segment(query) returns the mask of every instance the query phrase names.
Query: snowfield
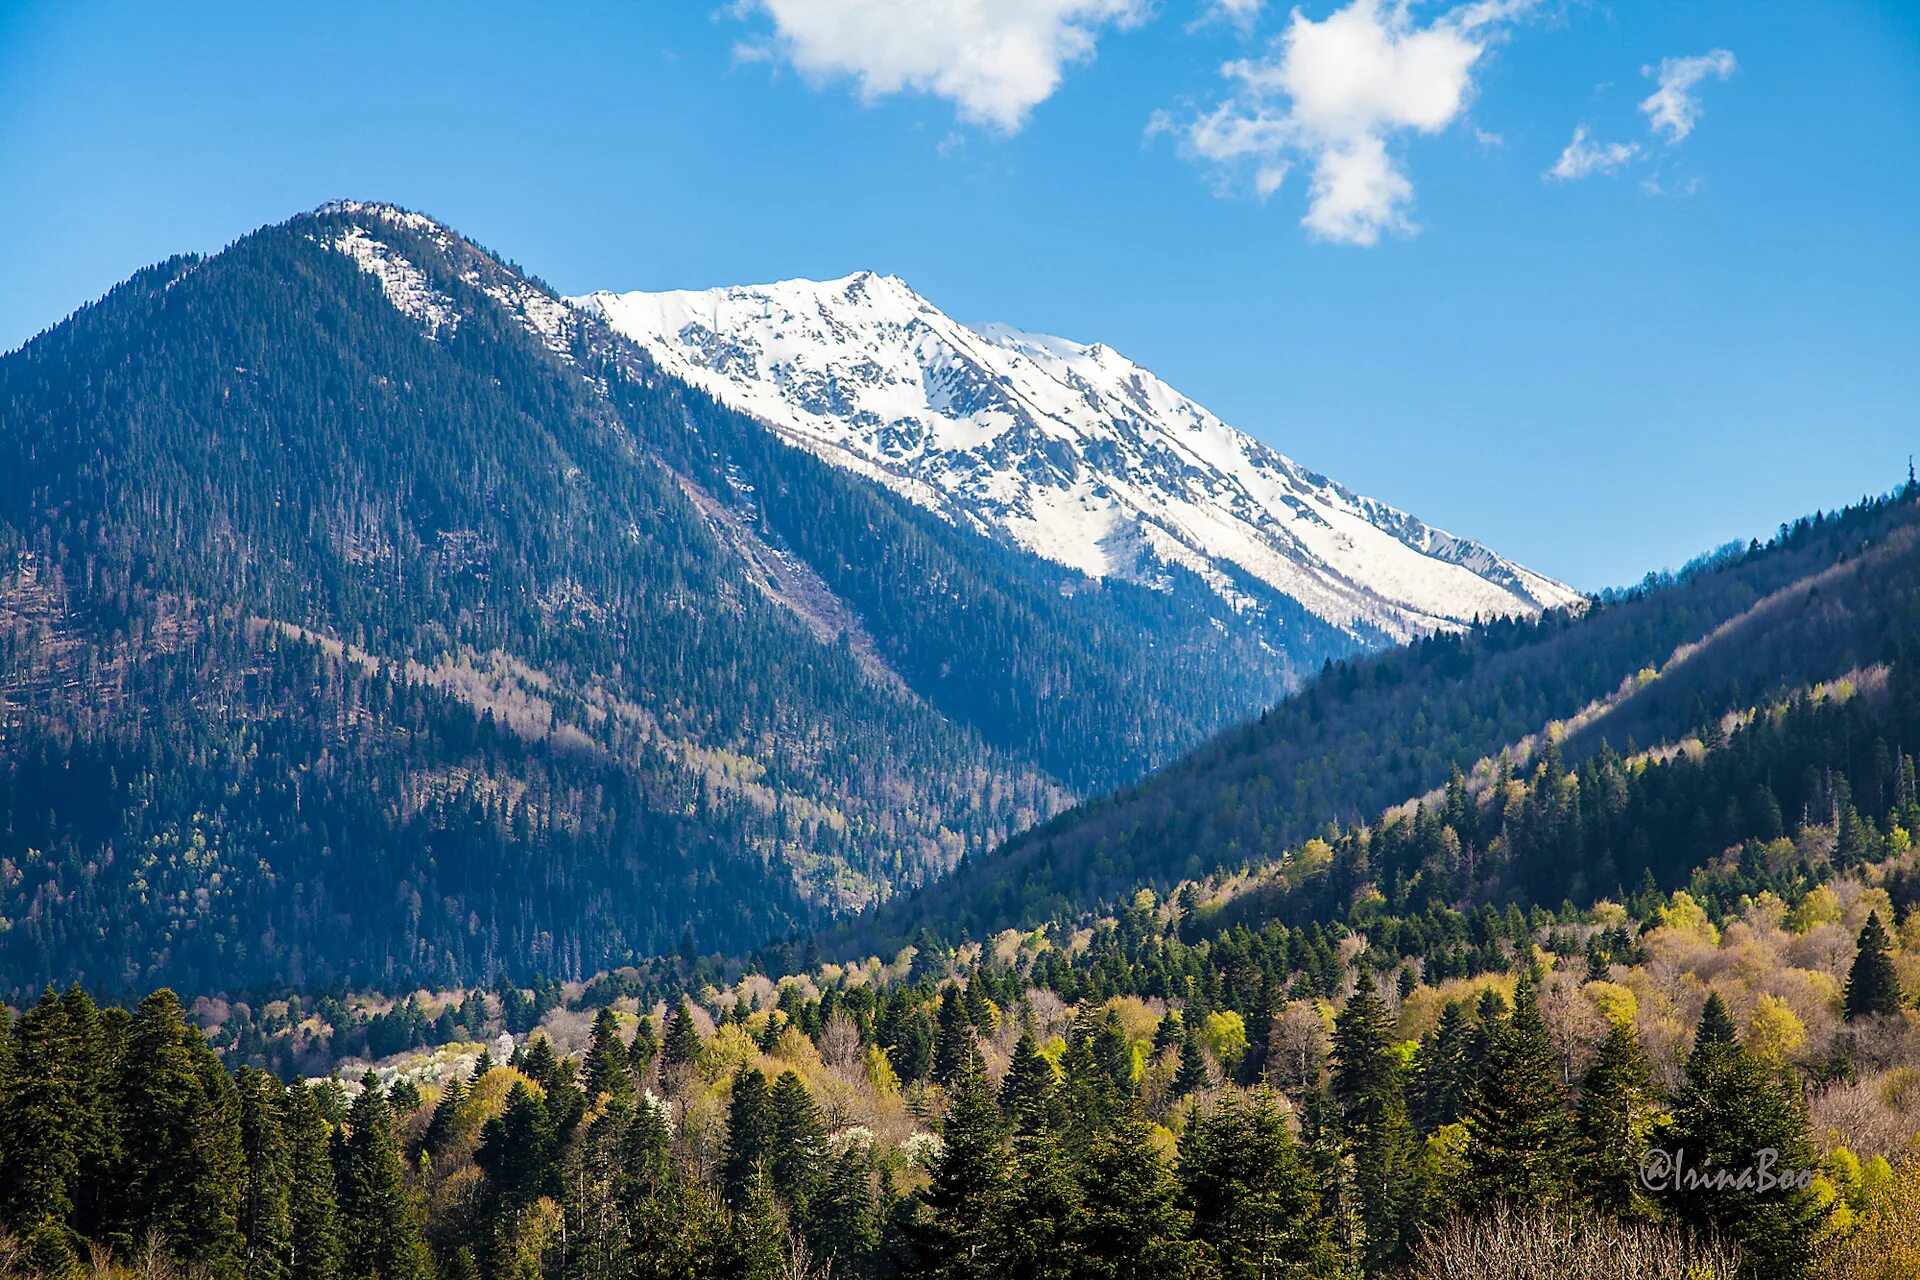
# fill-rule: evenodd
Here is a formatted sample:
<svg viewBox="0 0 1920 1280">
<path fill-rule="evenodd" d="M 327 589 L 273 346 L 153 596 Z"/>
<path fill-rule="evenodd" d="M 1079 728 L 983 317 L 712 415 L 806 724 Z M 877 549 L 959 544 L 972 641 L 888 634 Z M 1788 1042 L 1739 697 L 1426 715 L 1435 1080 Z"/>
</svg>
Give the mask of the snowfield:
<svg viewBox="0 0 1920 1280">
<path fill-rule="evenodd" d="M 1314 473 L 1233 428 L 1125 356 L 1101 344 L 1087 345 L 998 325 L 967 326 L 952 320 L 898 279 L 864 272 L 829 282 L 801 280 L 703 291 L 599 293 L 568 300 L 644 346 L 663 368 L 828 460 L 875 480 L 946 516 L 1085 574 L 1156 584 L 1170 564 L 1194 570 L 1237 609 L 1258 606 L 1235 582 L 1236 572 L 1259 579 L 1337 626 L 1376 628 L 1397 639 L 1497 615 L 1526 614 L 1582 601 L 1573 589 Z"/>
</svg>

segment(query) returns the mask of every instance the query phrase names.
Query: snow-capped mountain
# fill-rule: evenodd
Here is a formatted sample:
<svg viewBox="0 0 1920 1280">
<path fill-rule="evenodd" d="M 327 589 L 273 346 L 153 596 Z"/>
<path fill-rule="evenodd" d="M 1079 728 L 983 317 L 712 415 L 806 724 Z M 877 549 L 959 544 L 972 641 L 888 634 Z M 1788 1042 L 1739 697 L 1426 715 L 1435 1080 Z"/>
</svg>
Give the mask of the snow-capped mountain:
<svg viewBox="0 0 1920 1280">
<path fill-rule="evenodd" d="M 1086 345 L 994 324 L 970 327 L 954 321 L 897 278 L 863 272 L 841 279 L 674 292 L 601 292 L 569 300 L 643 345 L 664 368 L 833 463 L 866 475 L 955 520 L 1088 575 L 1155 584 L 1175 565 L 1192 570 L 1239 610 L 1260 607 L 1249 578 L 1300 602 L 1308 611 L 1343 628 L 1380 631 L 1399 639 L 1472 620 L 1577 603 L 1574 590 L 1317 474 L 1231 427 L 1136 363 L 1103 344 Z"/>
</svg>

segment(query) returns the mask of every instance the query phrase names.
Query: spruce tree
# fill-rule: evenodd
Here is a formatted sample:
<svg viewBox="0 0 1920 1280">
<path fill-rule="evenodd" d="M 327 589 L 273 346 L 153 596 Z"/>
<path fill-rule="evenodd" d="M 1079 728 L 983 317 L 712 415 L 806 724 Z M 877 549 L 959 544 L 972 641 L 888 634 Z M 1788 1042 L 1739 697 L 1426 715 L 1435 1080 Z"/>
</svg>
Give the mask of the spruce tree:
<svg viewBox="0 0 1920 1280">
<path fill-rule="evenodd" d="M 1016 1044 L 1008 1070 L 1001 1084 L 1000 1107 L 1017 1132 L 1030 1133 L 1055 1126 L 1059 1120 L 1057 1101 L 1057 1076 L 1051 1063 L 1040 1053 L 1031 1032 L 1023 1032 Z"/>
<path fill-rule="evenodd" d="M 1193 1216 L 1192 1236 L 1212 1246 L 1222 1280 L 1262 1280 L 1270 1276 L 1338 1276 L 1346 1273 L 1330 1221 L 1314 1172 L 1292 1136 L 1276 1097 L 1264 1087 L 1246 1098 L 1228 1091 L 1211 1107 L 1196 1114 L 1179 1143 L 1179 1172 L 1183 1203 Z"/>
<path fill-rule="evenodd" d="M 1392 1052 L 1392 1027 L 1389 1014 L 1378 996 L 1370 973 L 1362 968 L 1355 990 L 1335 1022 L 1332 1092 L 1341 1109 L 1340 1128 L 1353 1162 L 1353 1179 L 1364 1235 L 1362 1253 L 1371 1266 L 1384 1268 L 1399 1258 L 1410 1226 L 1413 1132 L 1408 1118 L 1399 1068 Z"/>
<path fill-rule="evenodd" d="M 133 1017 L 119 1074 L 117 1106 L 125 1150 L 119 1217 L 121 1235 L 134 1241 L 157 1229 L 177 1256 L 219 1280 L 236 1280 L 241 1272 L 241 1241 L 238 1217 L 245 1178 L 236 1088 L 196 1028 L 188 1024 L 175 993 L 164 988 L 144 998 Z"/>
<path fill-rule="evenodd" d="M 1211 1077 L 1208 1062 L 1198 1035 L 1190 1024 L 1185 1030 L 1181 1043 L 1179 1066 L 1173 1082 L 1173 1097 L 1182 1098 L 1211 1085 Z"/>
<path fill-rule="evenodd" d="M 243 1271 L 248 1280 L 286 1280 L 291 1254 L 291 1201 L 293 1177 L 291 1158 L 283 1125 L 284 1089 L 269 1076 L 245 1066 L 236 1075 L 242 1148 L 245 1165 L 245 1187 L 240 1210 Z"/>
<path fill-rule="evenodd" d="M 725 1153 L 721 1171 L 721 1184 L 727 1203 L 739 1213 L 746 1207 L 753 1181 L 770 1165 L 773 1153 L 775 1119 L 771 1096 L 765 1077 L 756 1067 L 741 1068 L 733 1080 L 728 1117 Z"/>
<path fill-rule="evenodd" d="M 636 1082 L 643 1085 L 648 1080 L 655 1058 L 660 1050 L 651 1015 L 643 1014 L 638 1021 L 634 1036 L 628 1047 L 628 1057 L 630 1069 Z"/>
<path fill-rule="evenodd" d="M 952 1082 L 942 1136 L 942 1147 L 929 1183 L 918 1195 L 917 1213 L 906 1225 L 907 1238 L 915 1253 L 919 1275 L 932 1280 L 994 1280 L 999 1274 L 998 1253 L 1011 1192 L 1002 1123 L 976 1049 Z"/>
<path fill-rule="evenodd" d="M 1651 1087 L 1649 1066 L 1630 1022 L 1614 1022 L 1585 1076 L 1575 1124 L 1578 1148 L 1578 1179 L 1583 1195 L 1603 1212 L 1619 1217 L 1644 1217 L 1651 1209 L 1641 1182 L 1641 1163 L 1659 1102 Z"/>
<path fill-rule="evenodd" d="M 73 1194 L 79 1175 L 78 1099 L 71 1055 L 67 1011 L 51 987 L 15 1023 L 11 1031 L 5 1092 L 0 1094 L 0 1220 L 22 1236 L 47 1225 L 64 1230 L 73 1208 Z"/>
<path fill-rule="evenodd" d="M 1846 990 L 1846 1017 L 1851 1020 L 1863 1017 L 1898 1013 L 1902 997 L 1899 977 L 1892 958 L 1890 940 L 1877 912 L 1873 912 L 1858 936 L 1858 950 L 1850 972 Z"/>
<path fill-rule="evenodd" d="M 1717 994 L 1709 996 L 1687 1065 L 1685 1080 L 1674 1101 L 1671 1142 L 1675 1183 L 1662 1198 L 1669 1209 L 1688 1225 L 1726 1235 L 1739 1244 L 1754 1277 L 1791 1277 L 1805 1273 L 1827 1214 L 1811 1190 L 1781 1186 L 1771 1188 L 1692 1186 L 1683 1177 L 1687 1171 L 1708 1176 L 1723 1171 L 1735 1176 L 1771 1163 L 1773 1176 L 1817 1167 L 1797 1089 L 1737 1043 L 1729 1012 Z"/>
<path fill-rule="evenodd" d="M 826 1133 L 821 1113 L 806 1085 L 794 1071 L 784 1071 L 774 1085 L 771 1097 L 772 1135 L 769 1168 L 772 1189 L 799 1221 L 805 1222 L 824 1176 L 826 1155 Z"/>
<path fill-rule="evenodd" d="M 1124 1280 L 1182 1280 L 1202 1274 L 1204 1250 L 1191 1239 L 1192 1214 L 1180 1205 L 1180 1186 L 1155 1147 L 1150 1127 L 1136 1112 L 1094 1137 L 1085 1154 L 1073 1253 L 1084 1275 Z"/>
<path fill-rule="evenodd" d="M 603 1098 L 630 1105 L 635 1095 L 635 1086 L 626 1048 L 619 1038 L 617 1022 L 611 1008 L 602 1008 L 592 1026 L 585 1065 L 588 1099 L 597 1101 Z"/>
<path fill-rule="evenodd" d="M 419 1215 L 406 1182 L 404 1161 L 394 1134 L 392 1111 L 370 1071 L 349 1112 L 338 1193 L 342 1234 L 351 1245 L 345 1256 L 344 1274 L 351 1280 L 427 1280 L 432 1266 L 421 1234 Z"/>
<path fill-rule="evenodd" d="M 668 1020 L 661 1057 L 663 1071 L 670 1072 L 695 1065 L 699 1060 L 703 1046 L 693 1020 L 692 1009 L 683 998 Z"/>
<path fill-rule="evenodd" d="M 297 1083 L 286 1091 L 282 1105 L 290 1174 L 289 1195 L 289 1248 L 286 1280 L 336 1280 L 340 1273 L 341 1244 L 334 1170 L 330 1152 L 333 1130 L 308 1087 Z"/>
<path fill-rule="evenodd" d="M 1529 971 L 1517 983 L 1512 1015 L 1498 1030 L 1479 1078 L 1466 1120 L 1468 1130 L 1467 1171 L 1469 1190 L 1484 1201 L 1503 1198 L 1524 1202 L 1556 1199 L 1568 1186 L 1573 1155 L 1571 1129 L 1553 1052 L 1538 1010 L 1536 981 Z"/>
<path fill-rule="evenodd" d="M 950 1085 L 959 1072 L 964 1069 L 969 1056 L 973 1051 L 973 1030 L 957 986 L 950 983 L 944 990 L 937 1016 L 931 1079 L 944 1086 Z"/>
</svg>

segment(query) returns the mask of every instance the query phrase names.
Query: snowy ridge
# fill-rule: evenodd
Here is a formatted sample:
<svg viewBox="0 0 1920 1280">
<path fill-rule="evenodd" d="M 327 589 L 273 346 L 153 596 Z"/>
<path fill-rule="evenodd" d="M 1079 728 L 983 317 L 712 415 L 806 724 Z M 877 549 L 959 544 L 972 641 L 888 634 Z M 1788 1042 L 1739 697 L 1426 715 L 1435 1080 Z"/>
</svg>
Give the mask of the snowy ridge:
<svg viewBox="0 0 1920 1280">
<path fill-rule="evenodd" d="M 1173 564 L 1196 572 L 1237 609 L 1259 606 L 1235 581 L 1249 575 L 1339 626 L 1378 629 L 1398 639 L 1495 615 L 1528 614 L 1582 600 L 1574 590 L 1378 501 L 1362 497 L 1235 430 L 1142 367 L 1102 344 L 1086 345 L 997 325 L 970 327 L 955 322 L 895 278 L 863 272 L 840 280 L 663 293 L 598 293 L 568 300 L 644 346 L 663 367 L 831 462 L 868 476 L 955 520 L 1086 574 L 1156 584 Z"/>
<path fill-rule="evenodd" d="M 351 225 L 326 244 L 350 257 L 358 266 L 377 280 L 386 296 L 396 309 L 420 322 L 428 337 L 437 339 L 443 331 L 450 333 L 457 328 L 460 317 L 453 300 L 433 287 L 421 269 L 383 241 L 376 239 L 359 225 Z"/>
</svg>

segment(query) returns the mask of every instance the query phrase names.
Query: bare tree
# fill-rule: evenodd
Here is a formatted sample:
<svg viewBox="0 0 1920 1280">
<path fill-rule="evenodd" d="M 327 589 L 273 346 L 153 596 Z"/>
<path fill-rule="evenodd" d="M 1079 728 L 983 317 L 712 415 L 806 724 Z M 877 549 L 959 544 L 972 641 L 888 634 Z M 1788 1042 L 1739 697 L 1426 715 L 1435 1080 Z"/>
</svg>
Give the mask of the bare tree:
<svg viewBox="0 0 1920 1280">
<path fill-rule="evenodd" d="M 1502 1202 L 1483 1216 L 1454 1218 L 1427 1232 L 1416 1250 L 1411 1273 L 1412 1280 L 1624 1280 L 1729 1280 L 1736 1275 L 1740 1256 L 1731 1245 L 1659 1225 L 1625 1222 L 1543 1206 L 1515 1208 Z"/>
</svg>

